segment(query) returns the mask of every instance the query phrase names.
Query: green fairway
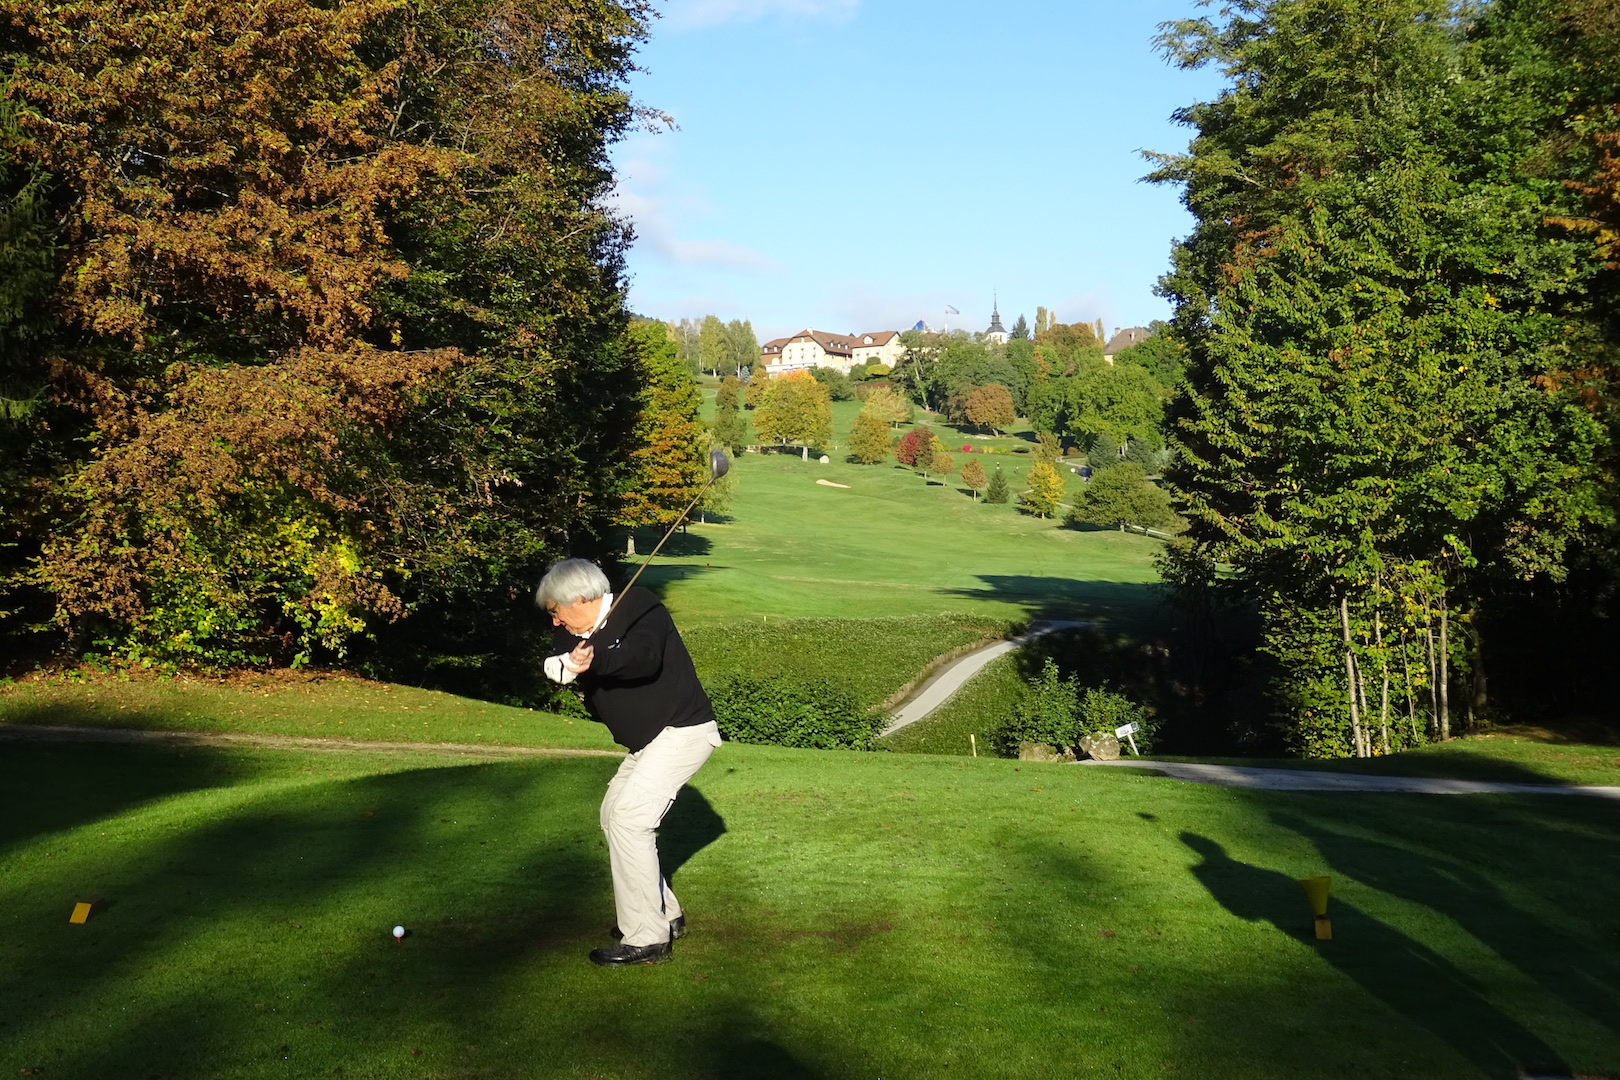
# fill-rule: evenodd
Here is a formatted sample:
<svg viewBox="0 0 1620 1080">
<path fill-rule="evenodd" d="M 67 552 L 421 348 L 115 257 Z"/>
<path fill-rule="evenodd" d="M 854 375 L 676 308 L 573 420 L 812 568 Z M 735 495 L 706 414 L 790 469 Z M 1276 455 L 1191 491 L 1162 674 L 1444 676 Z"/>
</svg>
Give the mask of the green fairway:
<svg viewBox="0 0 1620 1080">
<path fill-rule="evenodd" d="M 933 1077 L 937 1076 L 1512 1077 L 1519 1064 L 1610 1071 L 1620 1064 L 1620 922 L 1608 895 L 1619 869 L 1616 804 L 1582 797 L 1312 796 L 1203 787 L 1121 771 L 914 756 L 723 747 L 676 806 L 661 841 L 693 928 L 667 966 L 596 970 L 583 955 L 604 942 L 613 909 L 594 808 L 614 763 L 606 758 L 485 763 L 357 754 L 6 745 L 0 748 L 0 1070 L 49 1077 Z M 1296 876 L 1333 875 L 1333 942 L 1314 942 Z M 86 927 L 66 923 L 73 900 L 96 892 L 110 902 Z"/>
<path fill-rule="evenodd" d="M 743 454 L 735 464 L 737 500 L 724 523 L 695 524 L 667 549 L 642 580 L 657 587 L 681 624 L 802 616 L 873 617 L 961 611 L 1011 619 L 1038 615 L 1128 620 L 1156 604 L 1151 556 L 1160 545 L 1150 538 L 1111 531 L 1079 531 L 1019 513 L 1013 505 L 975 504 L 955 476 L 942 483 L 889 463 L 872 467 L 847 463 L 837 447 L 826 465 L 788 453 Z M 987 471 L 1001 464 L 1016 494 L 1031 461 L 1027 454 L 992 454 L 980 458 Z M 966 458 L 959 447 L 982 442 L 936 427 L 960 465 Z M 838 432 L 845 432 L 860 406 L 854 401 L 835 405 Z M 650 533 L 637 542 L 646 550 L 657 539 Z"/>
</svg>

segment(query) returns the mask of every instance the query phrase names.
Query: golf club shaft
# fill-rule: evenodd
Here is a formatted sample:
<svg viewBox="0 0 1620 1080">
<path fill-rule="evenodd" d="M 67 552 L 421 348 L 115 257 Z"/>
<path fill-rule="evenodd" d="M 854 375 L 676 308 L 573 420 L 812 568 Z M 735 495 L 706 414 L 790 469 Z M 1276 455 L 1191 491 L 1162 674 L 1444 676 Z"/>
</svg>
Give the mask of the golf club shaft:
<svg viewBox="0 0 1620 1080">
<path fill-rule="evenodd" d="M 630 580 L 618 594 L 606 617 L 610 618 L 627 593 L 673 533 L 699 501 L 718 477 L 711 476 L 709 480 L 681 513 Z"/>
</svg>

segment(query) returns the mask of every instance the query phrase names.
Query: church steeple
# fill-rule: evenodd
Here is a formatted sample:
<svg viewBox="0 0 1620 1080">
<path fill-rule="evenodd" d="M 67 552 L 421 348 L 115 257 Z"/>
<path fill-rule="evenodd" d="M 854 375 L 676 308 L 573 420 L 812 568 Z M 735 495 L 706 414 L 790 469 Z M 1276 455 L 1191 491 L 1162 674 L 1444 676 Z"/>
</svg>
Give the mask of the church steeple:
<svg viewBox="0 0 1620 1080">
<path fill-rule="evenodd" d="M 986 337 L 1004 345 L 1008 339 L 1008 335 L 1001 323 L 999 316 L 998 298 L 993 295 L 993 310 L 991 323 L 986 332 Z"/>
</svg>

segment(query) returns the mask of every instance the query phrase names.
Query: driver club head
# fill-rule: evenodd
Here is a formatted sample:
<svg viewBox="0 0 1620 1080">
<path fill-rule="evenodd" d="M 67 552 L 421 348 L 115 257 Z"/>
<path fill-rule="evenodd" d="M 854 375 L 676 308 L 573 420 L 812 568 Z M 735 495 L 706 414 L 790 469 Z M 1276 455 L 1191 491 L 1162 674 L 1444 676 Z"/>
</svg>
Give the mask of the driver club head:
<svg viewBox="0 0 1620 1080">
<path fill-rule="evenodd" d="M 710 465 L 711 479 L 716 480 L 727 474 L 731 464 L 730 460 L 723 450 L 717 448 L 710 451 Z"/>
</svg>

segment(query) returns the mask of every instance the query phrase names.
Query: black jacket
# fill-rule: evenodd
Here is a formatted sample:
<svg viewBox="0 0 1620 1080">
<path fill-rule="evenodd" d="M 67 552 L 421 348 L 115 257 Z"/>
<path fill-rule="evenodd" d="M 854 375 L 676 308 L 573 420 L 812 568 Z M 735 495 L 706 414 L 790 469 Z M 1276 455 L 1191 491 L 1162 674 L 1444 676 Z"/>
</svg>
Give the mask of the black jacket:
<svg viewBox="0 0 1620 1080">
<path fill-rule="evenodd" d="M 638 753 L 666 727 L 696 726 L 715 719 L 712 706 L 697 677 L 693 663 L 666 608 L 649 590 L 632 586 L 606 623 L 588 639 L 595 649 L 591 668 L 577 676 L 586 707 L 594 718 L 605 724 L 617 742 Z M 554 629 L 554 654 L 569 652 L 582 640 L 559 626 Z"/>
</svg>

